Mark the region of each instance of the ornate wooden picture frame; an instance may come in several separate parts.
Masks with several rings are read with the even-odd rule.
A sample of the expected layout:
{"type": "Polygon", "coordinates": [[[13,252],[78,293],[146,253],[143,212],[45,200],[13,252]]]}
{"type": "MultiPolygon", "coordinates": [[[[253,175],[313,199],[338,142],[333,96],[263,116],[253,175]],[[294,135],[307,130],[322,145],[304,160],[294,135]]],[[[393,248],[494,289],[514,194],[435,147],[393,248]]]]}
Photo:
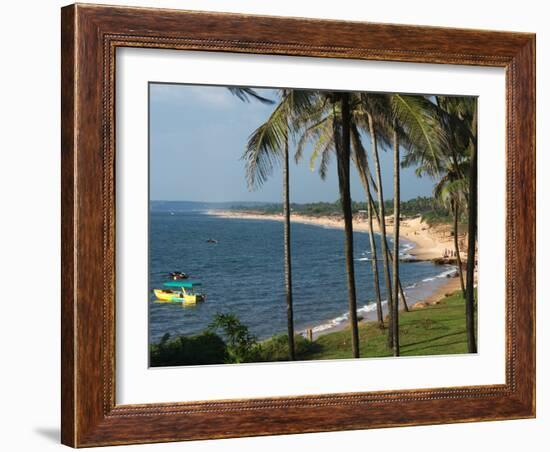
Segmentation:
{"type": "Polygon", "coordinates": [[[359,429],[396,426],[526,418],[535,417],[535,36],[531,34],[443,28],[240,15],[76,4],[62,8],[62,395],[62,443],[75,447],[359,429]],[[115,125],[115,50],[122,47],[224,52],[500,67],[506,70],[506,220],[506,383],[499,385],[316,395],[272,398],[133,405],[116,405],[115,400],[115,125]]]}

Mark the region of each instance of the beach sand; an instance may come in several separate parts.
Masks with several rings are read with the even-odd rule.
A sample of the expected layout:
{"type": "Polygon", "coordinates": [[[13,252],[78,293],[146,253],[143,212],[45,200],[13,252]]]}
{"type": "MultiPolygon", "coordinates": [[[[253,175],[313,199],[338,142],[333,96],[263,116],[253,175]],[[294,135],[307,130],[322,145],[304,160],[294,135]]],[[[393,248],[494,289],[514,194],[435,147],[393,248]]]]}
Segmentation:
{"type": "Polygon", "coordinates": [[[452,294],[457,291],[461,289],[459,277],[448,277],[444,283],[438,286],[429,294],[421,301],[414,303],[409,308],[416,309],[422,308],[428,305],[435,304],[439,303],[445,297],[452,294]]]}

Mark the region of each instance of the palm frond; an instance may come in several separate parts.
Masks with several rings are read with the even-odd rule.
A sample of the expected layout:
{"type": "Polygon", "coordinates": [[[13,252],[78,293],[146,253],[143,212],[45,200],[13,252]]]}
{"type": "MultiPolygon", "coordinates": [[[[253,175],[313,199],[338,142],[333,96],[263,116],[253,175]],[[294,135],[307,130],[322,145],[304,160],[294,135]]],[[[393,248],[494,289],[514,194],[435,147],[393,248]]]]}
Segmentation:
{"type": "Polygon", "coordinates": [[[294,158],[296,163],[300,162],[303,156],[304,151],[306,146],[310,141],[316,141],[319,137],[325,133],[325,129],[330,122],[331,118],[329,116],[325,116],[317,122],[316,122],[311,125],[304,128],[298,141],[296,145],[295,153],[294,158]]]}
{"type": "Polygon", "coordinates": [[[331,140],[331,142],[327,142],[321,151],[321,158],[318,170],[318,172],[322,180],[325,180],[327,176],[330,163],[331,157],[334,151],[335,145],[334,140],[331,140]]]}
{"type": "Polygon", "coordinates": [[[423,96],[395,94],[391,96],[392,109],[406,137],[406,144],[404,143],[408,151],[404,161],[408,164],[415,163],[419,163],[423,164],[426,171],[431,174],[437,173],[440,169],[440,163],[442,159],[442,152],[443,144],[446,139],[445,133],[439,125],[435,112],[437,107],[429,100],[423,96]]]}
{"type": "Polygon", "coordinates": [[[366,150],[363,145],[360,134],[356,124],[352,122],[351,127],[352,160],[353,160],[361,178],[365,177],[365,184],[368,184],[371,188],[372,186],[374,192],[377,193],[377,185],[371,172],[368,160],[368,156],[366,150]]]}
{"type": "Polygon", "coordinates": [[[250,189],[255,189],[262,185],[271,174],[275,166],[278,165],[282,155],[282,151],[288,139],[288,106],[283,99],[277,106],[265,123],[259,126],[250,136],[244,153],[242,158],[246,163],[246,172],[247,182],[250,189]]]}
{"type": "Polygon", "coordinates": [[[265,104],[273,104],[276,102],[272,100],[258,94],[255,90],[251,88],[241,87],[227,87],[228,90],[239,99],[245,102],[249,102],[251,97],[252,98],[259,101],[265,104]]]}

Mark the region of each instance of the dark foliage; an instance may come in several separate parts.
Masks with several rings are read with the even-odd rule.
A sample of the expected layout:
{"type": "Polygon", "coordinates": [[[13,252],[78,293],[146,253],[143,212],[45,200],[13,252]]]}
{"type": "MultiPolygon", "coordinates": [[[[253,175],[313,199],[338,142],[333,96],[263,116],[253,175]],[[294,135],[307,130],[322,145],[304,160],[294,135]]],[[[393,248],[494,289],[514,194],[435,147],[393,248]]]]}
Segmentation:
{"type": "MultiPolygon", "coordinates": [[[[412,216],[421,215],[426,221],[435,220],[435,222],[441,222],[452,223],[452,217],[445,208],[441,207],[433,197],[418,197],[405,201],[401,201],[400,208],[402,216],[412,216]]],[[[342,216],[341,202],[337,201],[332,203],[328,202],[305,203],[303,204],[291,203],[290,207],[293,213],[296,213],[313,216],[324,216],[329,215],[342,216]]],[[[274,203],[265,203],[267,204],[255,206],[252,210],[249,206],[234,205],[230,207],[235,210],[252,211],[268,214],[274,214],[282,212],[282,204],[274,203]]],[[[365,202],[352,201],[352,210],[354,214],[363,213],[367,212],[367,206],[365,202]]],[[[384,202],[386,210],[390,213],[393,209],[393,199],[386,199],[384,202]]]]}
{"type": "Polygon", "coordinates": [[[258,343],[255,336],[250,333],[248,327],[241,322],[236,315],[231,313],[223,314],[217,313],[209,326],[209,330],[216,332],[220,330],[227,344],[227,358],[226,362],[231,363],[252,362],[257,360],[258,343]]]}
{"type": "Polygon", "coordinates": [[[228,357],[226,345],[221,337],[211,331],[206,331],[200,334],[192,336],[181,336],[170,339],[169,333],[165,334],[159,343],[150,345],[150,367],[171,366],[215,364],[221,364],[226,362],[228,357]]]}

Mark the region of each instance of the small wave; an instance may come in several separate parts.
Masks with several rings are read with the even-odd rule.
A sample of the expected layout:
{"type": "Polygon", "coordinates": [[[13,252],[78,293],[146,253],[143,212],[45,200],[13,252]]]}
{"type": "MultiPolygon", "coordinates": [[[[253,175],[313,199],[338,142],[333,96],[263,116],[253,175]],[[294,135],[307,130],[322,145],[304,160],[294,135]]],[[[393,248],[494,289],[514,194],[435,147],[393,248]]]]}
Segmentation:
{"type": "Polygon", "coordinates": [[[376,304],[374,301],[373,303],[369,303],[365,305],[357,310],[358,313],[367,313],[372,312],[376,310],[376,304]]]}
{"type": "MultiPolygon", "coordinates": [[[[343,323],[349,320],[349,311],[343,314],[321,324],[317,325],[312,328],[313,333],[320,333],[337,327],[343,323]]],[[[448,265],[444,271],[432,277],[423,279],[422,282],[428,283],[439,279],[445,278],[453,274],[457,271],[457,267],[448,265]]],[[[362,314],[364,315],[376,311],[376,302],[370,302],[357,309],[358,315],[362,314]]],[[[414,283],[405,287],[405,289],[413,289],[417,287],[419,283],[414,283]]],[[[369,258],[358,258],[357,261],[369,261],[369,258]]],[[[383,306],[387,304],[387,300],[383,300],[382,303],[383,306]]]]}
{"type": "Polygon", "coordinates": [[[407,253],[415,247],[415,245],[411,243],[404,243],[400,248],[399,254],[402,258],[406,258],[409,259],[415,257],[409,253],[407,253]]]}
{"type": "Polygon", "coordinates": [[[445,271],[436,276],[436,278],[445,278],[455,274],[458,270],[458,267],[454,267],[454,266],[448,270],[445,271]]]}
{"type": "Polygon", "coordinates": [[[317,326],[311,329],[313,333],[318,333],[326,330],[332,328],[333,325],[329,324],[324,324],[322,325],[317,326]]]}
{"type": "Polygon", "coordinates": [[[316,326],[312,328],[313,333],[316,333],[324,331],[335,327],[339,325],[343,322],[348,319],[348,314],[345,314],[329,321],[329,322],[319,325],[316,326]]]}
{"type": "MultiPolygon", "coordinates": [[[[343,314],[328,321],[328,322],[317,325],[312,328],[313,333],[318,333],[330,329],[334,328],[338,326],[349,319],[349,311],[343,314]]],[[[367,304],[362,307],[357,309],[357,314],[365,314],[376,310],[376,303],[372,302],[367,304]]],[[[382,305],[387,304],[387,300],[383,300],[382,305]]]]}
{"type": "Polygon", "coordinates": [[[453,275],[458,271],[457,267],[453,266],[449,266],[446,270],[432,277],[423,279],[422,282],[430,282],[435,280],[449,277],[453,275]]]}
{"type": "Polygon", "coordinates": [[[410,243],[406,243],[402,245],[401,248],[402,251],[406,251],[410,250],[414,248],[414,245],[410,243]]]}

